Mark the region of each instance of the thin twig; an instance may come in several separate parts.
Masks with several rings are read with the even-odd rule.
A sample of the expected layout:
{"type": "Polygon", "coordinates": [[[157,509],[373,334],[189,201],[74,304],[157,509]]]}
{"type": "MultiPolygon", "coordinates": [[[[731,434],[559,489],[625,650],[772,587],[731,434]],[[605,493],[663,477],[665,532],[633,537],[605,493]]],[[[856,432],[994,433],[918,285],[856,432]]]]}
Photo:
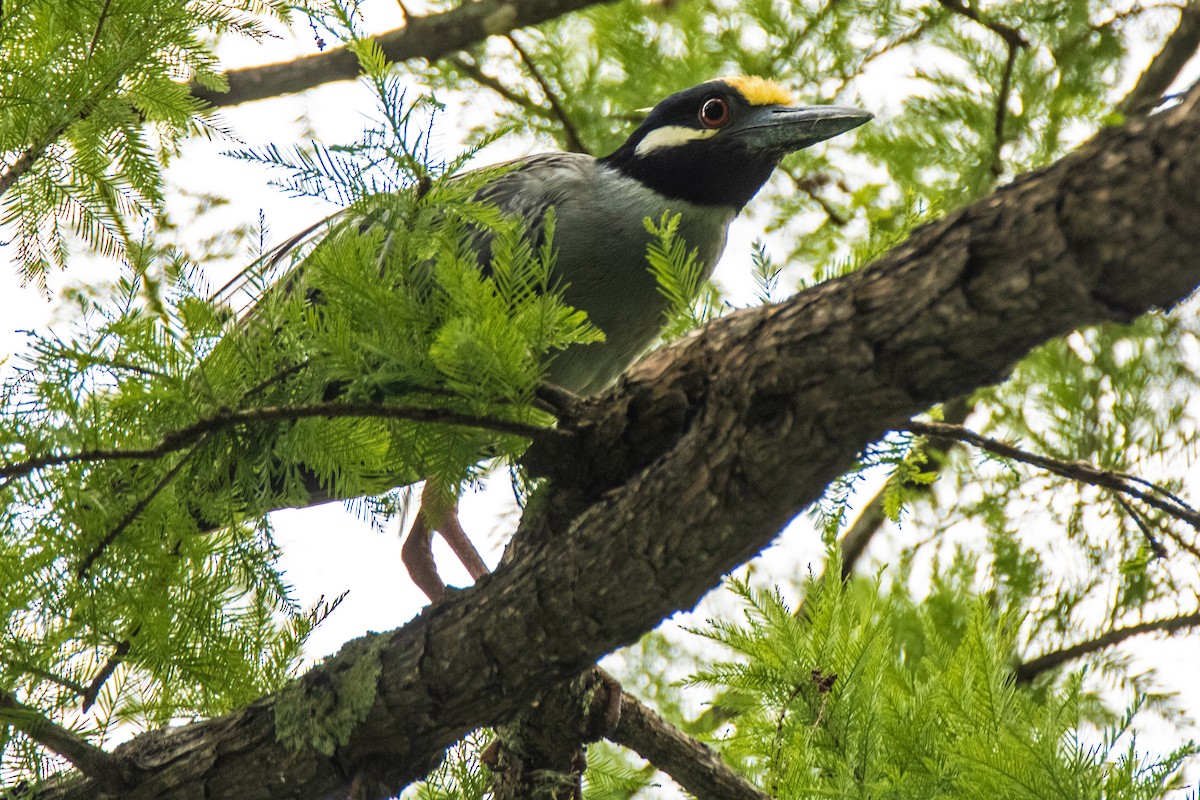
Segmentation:
{"type": "Polygon", "coordinates": [[[111,792],[120,791],[129,784],[129,776],[122,768],[119,761],[106,751],[92,745],[70,730],[57,724],[34,709],[18,701],[11,693],[0,693],[0,719],[23,733],[31,739],[68,760],[83,774],[101,784],[102,788],[111,792]]]}
{"type": "Polygon", "coordinates": [[[1046,671],[1056,668],[1065,663],[1116,645],[1132,637],[1155,632],[1173,633],[1182,629],[1200,626],[1200,611],[1184,615],[1141,623],[1123,628],[1111,630],[1093,639],[1059,650],[1047,653],[1020,664],[1015,668],[1014,673],[1017,681],[1027,683],[1046,671]]]}
{"type": "Polygon", "coordinates": [[[1012,77],[1017,56],[1020,48],[1008,42],[1008,51],[1000,88],[996,99],[992,159],[990,168],[993,175],[998,178],[1003,172],[1002,149],[1005,142],[1004,133],[1004,127],[1012,85],[1012,77]]]}
{"type": "MultiPolygon", "coordinates": [[[[843,536],[840,543],[843,578],[849,578],[865,552],[870,542],[888,520],[884,507],[888,486],[884,485],[871,498],[843,536]]],[[[942,404],[943,421],[950,424],[962,424],[975,408],[965,397],[959,397],[942,404]]],[[[949,448],[957,443],[952,440],[930,442],[941,455],[931,455],[930,462],[922,468],[927,472],[940,473],[949,461],[948,456],[949,448]]],[[[919,484],[915,489],[928,490],[931,484],[919,484]]]]}
{"type": "Polygon", "coordinates": [[[99,41],[103,27],[107,17],[112,0],[105,0],[100,13],[93,36],[88,48],[87,58],[92,56],[99,41]]]}
{"type": "Polygon", "coordinates": [[[543,116],[550,116],[546,109],[529,98],[512,90],[501,81],[485,73],[479,66],[456,54],[445,59],[476,83],[491,90],[510,102],[526,111],[533,112],[543,116]]]}
{"type": "Polygon", "coordinates": [[[564,435],[562,431],[498,418],[467,414],[447,409],[415,407],[399,407],[368,403],[324,402],[297,406],[272,406],[221,412],[166,434],[153,446],[142,448],[94,448],[71,454],[38,457],[0,466],[0,478],[11,480],[44,468],[86,462],[140,460],[155,459],[190,446],[208,434],[243,425],[320,417],[331,418],[378,418],[442,424],[482,429],[536,440],[564,435]]]}
{"type": "Polygon", "coordinates": [[[1139,78],[1135,86],[1117,107],[1126,116],[1137,117],[1146,116],[1160,101],[1163,94],[1179,75],[1183,68],[1200,47],[1200,2],[1192,0],[1182,9],[1178,25],[1139,78]]]}
{"type": "Polygon", "coordinates": [[[900,47],[913,42],[922,37],[933,23],[933,19],[927,17],[897,36],[879,41],[870,48],[860,63],[860,70],[855,70],[856,74],[861,74],[861,67],[865,67],[877,59],[891,52],[900,47]]]}
{"type": "Polygon", "coordinates": [[[104,685],[114,673],[118,666],[123,662],[131,647],[131,640],[140,632],[140,624],[134,627],[129,637],[119,642],[105,664],[84,692],[81,701],[81,712],[86,713],[94,703],[104,685]]]}
{"type": "Polygon", "coordinates": [[[1012,48],[1028,48],[1031,44],[1016,28],[984,18],[974,7],[968,5],[961,0],[939,0],[939,4],[951,11],[974,21],[997,34],[1012,48]]]}
{"type": "Polygon", "coordinates": [[[999,177],[1003,171],[1001,152],[1004,142],[1004,124],[1011,92],[1012,76],[1018,51],[1030,47],[1030,43],[1016,28],[987,19],[980,14],[977,9],[961,0],[939,0],[940,5],[954,13],[961,15],[976,22],[1000,36],[1007,45],[1008,51],[1000,88],[998,92],[995,110],[994,137],[990,170],[994,176],[999,177]]]}
{"type": "Polygon", "coordinates": [[[64,688],[80,696],[86,692],[86,688],[80,684],[49,671],[26,663],[16,662],[7,659],[4,664],[11,674],[23,674],[37,677],[64,688]]]}
{"type": "Polygon", "coordinates": [[[790,178],[797,189],[803,192],[812,200],[819,205],[831,223],[838,227],[844,227],[851,220],[841,213],[823,196],[817,191],[820,186],[830,183],[827,175],[799,175],[792,169],[784,169],[785,174],[790,178]]]}
{"type": "Polygon", "coordinates": [[[121,534],[144,512],[158,495],[168,486],[196,453],[207,434],[202,434],[199,439],[185,455],[157,482],[153,488],[134,505],[118,523],[88,554],[77,570],[77,578],[82,579],[86,576],[92,565],[121,534]]]}
{"type": "Polygon", "coordinates": [[[1163,492],[1149,493],[1136,487],[1125,474],[1097,468],[1089,463],[1077,461],[1069,462],[1029,452],[992,438],[983,436],[962,426],[935,422],[923,422],[911,421],[904,428],[920,435],[938,436],[965,442],[997,455],[1044,469],[1060,476],[1134,497],[1155,508],[1200,530],[1200,514],[1189,508],[1158,497],[1163,492]]]}
{"type": "Polygon", "coordinates": [[[242,396],[243,401],[248,399],[258,394],[275,385],[277,385],[311,365],[313,359],[304,359],[303,361],[295,363],[264,379],[257,384],[248,389],[242,396]]]}
{"type": "Polygon", "coordinates": [[[1168,498],[1182,507],[1195,511],[1194,507],[1175,494],[1165,488],[1140,477],[1126,473],[1122,473],[1123,477],[1131,481],[1142,485],[1168,498]]]}
{"type": "Polygon", "coordinates": [[[562,125],[566,139],[567,149],[572,152],[590,154],[589,150],[582,142],[576,129],[554,91],[535,64],[531,57],[515,38],[512,34],[507,34],[507,38],[519,55],[526,68],[542,90],[554,114],[562,125]]]}
{"type": "Polygon", "coordinates": [[[1183,536],[1169,527],[1165,527],[1163,533],[1170,539],[1181,549],[1185,551],[1198,560],[1200,560],[1200,547],[1197,547],[1194,543],[1186,541],[1183,536]]]}
{"type": "Polygon", "coordinates": [[[1166,549],[1153,533],[1140,514],[1123,498],[1119,495],[1115,495],[1117,502],[1133,521],[1145,538],[1156,558],[1165,558],[1169,555],[1166,549]]]}

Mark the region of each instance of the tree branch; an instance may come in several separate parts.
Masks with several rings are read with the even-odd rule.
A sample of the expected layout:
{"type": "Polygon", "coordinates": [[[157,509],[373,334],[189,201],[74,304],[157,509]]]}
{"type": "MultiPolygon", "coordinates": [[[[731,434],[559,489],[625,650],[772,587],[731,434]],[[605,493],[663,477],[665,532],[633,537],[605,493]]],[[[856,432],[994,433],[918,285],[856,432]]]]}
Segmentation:
{"type": "Polygon", "coordinates": [[[38,457],[0,466],[0,477],[9,481],[45,468],[79,463],[105,461],[152,460],[189,447],[207,435],[239,426],[320,417],[329,418],[362,417],[422,422],[475,428],[534,439],[563,435],[553,429],[498,418],[467,414],[443,408],[402,407],[371,403],[349,403],[334,401],[292,406],[266,406],[218,413],[164,435],[157,444],[143,448],[94,448],[71,454],[38,457]]]}
{"type": "Polygon", "coordinates": [[[121,519],[92,549],[76,569],[76,578],[80,580],[86,577],[92,566],[128,527],[141,516],[159,494],[170,485],[196,453],[207,434],[202,434],[195,444],[156,482],[154,486],[131,507],[121,519]]]}
{"type": "Polygon", "coordinates": [[[830,176],[821,174],[807,175],[800,175],[793,169],[781,167],[797,189],[803,192],[821,208],[829,222],[838,227],[844,227],[851,221],[819,192],[819,188],[830,183],[830,176]]]}
{"type": "Polygon", "coordinates": [[[1029,47],[1030,43],[1016,28],[987,19],[980,14],[977,9],[959,0],[938,0],[939,4],[954,13],[961,15],[978,23],[1000,36],[1012,50],[1029,47]]]}
{"type": "Polygon", "coordinates": [[[1168,552],[1144,520],[1139,512],[1128,502],[1118,494],[1114,496],[1118,503],[1125,512],[1134,522],[1146,541],[1156,558],[1164,558],[1168,557],[1168,552]]]}
{"type": "Polygon", "coordinates": [[[86,713],[94,703],[104,685],[113,674],[129,652],[132,644],[131,639],[139,633],[141,625],[136,625],[129,636],[118,643],[104,665],[83,693],[81,700],[81,712],[86,713]]]}
{"type": "MultiPolygon", "coordinates": [[[[1181,18],[1177,28],[1143,74],[1137,85],[1117,107],[1128,116],[1145,116],[1159,102],[1159,98],[1200,45],[1200,1],[1188,0],[1186,6],[1180,8],[1181,18]]],[[[882,508],[883,490],[879,491],[865,506],[841,540],[843,578],[851,575],[858,560],[865,552],[870,541],[888,520],[882,508]]],[[[1003,132],[1003,115],[1006,108],[1016,49],[1010,45],[1001,92],[998,98],[992,173],[998,178],[1002,171],[998,168],[1003,132]]],[[[958,399],[954,415],[947,410],[945,422],[962,424],[972,409],[962,399],[958,399]]],[[[1134,476],[1125,476],[1130,480],[1143,483],[1160,494],[1165,491],[1134,476]]],[[[1146,8],[1135,8],[1121,14],[1118,18],[1144,12],[1146,8]]],[[[1186,503],[1170,494],[1164,493],[1182,507],[1187,507],[1186,503]]],[[[1132,510],[1130,515],[1141,528],[1143,522],[1132,510]]],[[[788,173],[801,189],[798,177],[788,173]]]]}
{"type": "MultiPolygon", "coordinates": [[[[35,138],[33,143],[11,164],[0,170],[0,198],[10,189],[45,155],[46,151],[68,131],[73,124],[87,119],[93,112],[97,101],[93,98],[81,100],[77,111],[66,113],[64,118],[51,126],[49,130],[39,139],[35,138]]],[[[95,88],[93,97],[103,97],[108,91],[115,91],[116,87],[115,82],[112,86],[102,85],[95,88]]]]}
{"type": "Polygon", "coordinates": [[[770,800],[769,796],[753,785],[725,763],[710,747],[680,731],[626,691],[622,698],[620,722],[608,739],[637,753],[666,774],[698,800],[770,800]]]}
{"type": "Polygon", "coordinates": [[[591,154],[579,136],[577,130],[555,92],[536,65],[529,53],[523,48],[513,35],[509,34],[506,38],[518,54],[522,62],[541,89],[554,115],[562,126],[568,150],[572,152],[591,154]]]}
{"type": "Polygon", "coordinates": [[[528,112],[534,113],[544,116],[548,115],[546,109],[522,94],[514,91],[501,81],[485,73],[480,66],[468,60],[458,53],[447,57],[447,61],[477,84],[494,92],[509,102],[528,112]]]}
{"type": "Polygon", "coordinates": [[[1028,683],[1043,673],[1061,666],[1066,663],[1114,646],[1132,637],[1155,632],[1173,633],[1188,628],[1200,626],[1200,611],[1175,617],[1151,621],[1109,631],[1093,639],[1060,650],[1047,653],[1020,664],[1013,671],[1018,682],[1028,683]]]}
{"type": "Polygon", "coordinates": [[[1118,106],[1120,111],[1130,117],[1145,116],[1161,101],[1163,95],[1200,47],[1200,1],[1189,0],[1186,6],[1180,10],[1180,22],[1142,74],[1134,87],[1118,106]]]}
{"type": "MultiPolygon", "coordinates": [[[[1175,108],[1123,127],[1106,129],[1077,152],[921,229],[870,267],[811,288],[783,303],[735,312],[641,361],[604,395],[587,399],[562,425],[575,432],[574,442],[535,441],[525,463],[551,480],[530,505],[500,569],[398,630],[357,639],[287,690],[295,720],[295,698],[316,695],[348,674],[379,676],[353,691],[364,707],[326,753],[302,745],[304,729],[276,732],[281,697],[269,696],[229,715],[138,737],[113,752],[136,772],[139,788],[117,798],[244,800],[246,776],[271,776],[255,785],[258,800],[327,796],[344,792],[364,772],[374,778],[357,800],[384,798],[425,773],[447,745],[472,729],[509,721],[552,684],[577,675],[607,652],[630,643],[675,610],[691,607],[731,569],[757,553],[868,446],[931,405],[1001,380],[1035,346],[1083,325],[1130,319],[1154,307],[1171,308],[1200,284],[1200,98],[1192,94],[1175,108]]],[[[69,776],[38,786],[39,800],[81,800],[97,796],[95,781],[69,776]]]]}
{"type": "Polygon", "coordinates": [[[66,759],[100,788],[110,791],[121,791],[128,785],[128,776],[120,760],[102,749],[92,745],[78,735],[46,718],[36,710],[18,701],[11,693],[0,693],[0,719],[36,742],[66,759]]]}
{"type": "MultiPolygon", "coordinates": [[[[394,62],[422,58],[433,61],[481,42],[489,36],[504,34],[514,29],[538,24],[574,11],[611,0],[480,0],[462,4],[442,13],[410,17],[404,27],[374,37],[387,58],[394,62]]],[[[223,75],[229,85],[225,91],[213,90],[193,83],[191,93],[215,106],[228,106],[311,89],[328,82],[356,79],[360,71],[357,58],[347,47],[343,46],[286,62],[229,71],[223,75]]]]}
{"type": "Polygon", "coordinates": [[[0,196],[4,195],[16,182],[28,172],[49,147],[49,143],[33,146],[27,149],[10,165],[0,172],[0,196]]]}
{"type": "Polygon", "coordinates": [[[1144,491],[1133,484],[1146,484],[1125,473],[1100,469],[1086,462],[1076,461],[1070,462],[1026,451],[1001,441],[981,435],[962,426],[936,422],[911,421],[903,427],[914,433],[958,440],[1003,457],[1041,468],[1066,478],[1137,498],[1148,505],[1189,524],[1200,532],[1200,514],[1188,505],[1179,501],[1170,493],[1151,484],[1151,491],[1144,491]]]}
{"type": "Polygon", "coordinates": [[[1007,46],[1007,55],[1000,88],[997,94],[994,115],[993,143],[991,168],[992,175],[998,178],[1003,172],[1002,148],[1005,141],[1004,136],[1004,124],[1006,119],[1012,84],[1012,76],[1015,66],[1015,62],[1021,48],[1009,42],[1007,46]]]}
{"type": "MultiPolygon", "coordinates": [[[[887,489],[886,483],[866,504],[840,540],[841,558],[841,572],[843,579],[850,577],[874,537],[888,520],[884,510],[884,500],[887,489]]],[[[974,409],[964,396],[950,400],[943,405],[943,421],[952,424],[962,424],[974,409]]],[[[951,447],[956,442],[938,437],[932,443],[938,452],[931,455],[930,462],[923,467],[928,472],[940,473],[946,463],[951,447]]],[[[918,491],[931,488],[932,484],[913,487],[918,491]]]]}

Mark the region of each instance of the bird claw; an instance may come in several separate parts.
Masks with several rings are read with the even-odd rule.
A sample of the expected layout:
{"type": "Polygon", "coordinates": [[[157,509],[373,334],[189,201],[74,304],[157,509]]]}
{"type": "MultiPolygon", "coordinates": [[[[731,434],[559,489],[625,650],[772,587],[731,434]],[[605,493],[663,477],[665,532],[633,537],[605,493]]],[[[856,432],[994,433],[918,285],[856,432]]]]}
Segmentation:
{"type": "Polygon", "coordinates": [[[402,546],[402,559],[411,578],[433,604],[441,603],[447,595],[447,586],[438,573],[432,550],[432,537],[435,532],[441,535],[475,581],[490,572],[459,522],[456,503],[446,508],[444,500],[436,496],[429,482],[427,482],[412,526],[402,546]]]}

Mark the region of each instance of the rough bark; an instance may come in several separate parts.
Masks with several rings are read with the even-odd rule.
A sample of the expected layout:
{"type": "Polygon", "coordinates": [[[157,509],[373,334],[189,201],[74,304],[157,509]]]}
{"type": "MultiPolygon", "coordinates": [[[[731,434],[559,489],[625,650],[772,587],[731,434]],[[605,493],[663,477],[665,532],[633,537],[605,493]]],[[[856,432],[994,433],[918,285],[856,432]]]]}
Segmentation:
{"type": "Polygon", "coordinates": [[[671,777],[697,800],[772,800],[769,796],[751,784],[710,748],[697,740],[683,734],[627,692],[622,699],[620,721],[615,731],[608,738],[631,749],[671,777]]]}
{"type": "MultiPolygon", "coordinates": [[[[519,28],[538,24],[577,10],[613,0],[480,0],[459,5],[445,12],[409,18],[404,27],[373,37],[389,60],[396,62],[419,58],[433,61],[481,42],[491,35],[505,34],[519,28]]],[[[328,82],[356,79],[361,74],[358,59],[349,48],[343,46],[285,62],[234,70],[224,73],[228,86],[225,91],[216,91],[197,84],[191,86],[191,94],[215,106],[228,106],[311,89],[328,82]]]]}
{"type": "MultiPolygon", "coordinates": [[[[737,312],[644,361],[606,395],[583,403],[562,421],[577,437],[573,447],[538,447],[529,460],[554,480],[530,506],[507,565],[398,630],[353,641],[336,661],[310,671],[301,681],[307,691],[333,686],[364,657],[379,663],[360,719],[331,755],[283,744],[275,736],[279,697],[268,697],[225,717],[142,736],[114,751],[130,765],[135,783],[113,797],[224,800],[339,797],[382,798],[425,773],[444,747],[472,728],[507,722],[551,684],[576,676],[603,654],[635,640],[670,613],[691,606],[729,570],[757,553],[868,444],[925,407],[1003,378],[1017,360],[1038,344],[1082,325],[1132,318],[1150,309],[1173,307],[1200,283],[1200,95],[1193,93],[1180,107],[1124,128],[1108,130],[1067,158],[919,231],[868,269],[813,288],[781,304],[737,312]]],[[[40,787],[40,799],[101,797],[87,779],[66,779],[40,787]]]]}
{"type": "Polygon", "coordinates": [[[594,666],[576,678],[544,691],[534,706],[511,722],[496,729],[497,738],[484,754],[484,760],[493,771],[492,796],[495,800],[579,800],[582,796],[582,777],[587,765],[585,745],[611,733],[622,714],[623,693],[616,680],[594,666]]]}

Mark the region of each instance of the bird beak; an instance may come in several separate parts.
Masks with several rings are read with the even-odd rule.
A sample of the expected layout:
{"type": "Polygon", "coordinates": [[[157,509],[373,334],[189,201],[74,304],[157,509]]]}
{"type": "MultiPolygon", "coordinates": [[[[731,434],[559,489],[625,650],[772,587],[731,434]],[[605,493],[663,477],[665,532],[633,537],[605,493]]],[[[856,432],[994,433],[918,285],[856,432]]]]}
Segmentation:
{"type": "Polygon", "coordinates": [[[750,114],[742,116],[740,123],[730,127],[726,134],[746,139],[751,149],[781,155],[807,147],[859,127],[873,118],[873,114],[856,108],[832,106],[789,107],[781,106],[765,106],[752,109],[750,114]]]}

